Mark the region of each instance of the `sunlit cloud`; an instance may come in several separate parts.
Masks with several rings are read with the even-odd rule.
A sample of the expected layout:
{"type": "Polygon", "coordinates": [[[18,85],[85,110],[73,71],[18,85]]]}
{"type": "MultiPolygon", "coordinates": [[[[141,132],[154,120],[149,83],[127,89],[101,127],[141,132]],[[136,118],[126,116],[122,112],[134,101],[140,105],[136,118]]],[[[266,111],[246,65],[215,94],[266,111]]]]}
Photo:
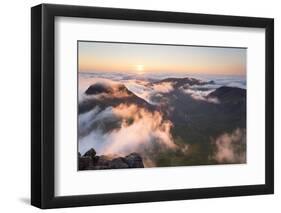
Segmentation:
{"type": "MultiPolygon", "coordinates": [[[[83,154],[90,149],[94,147],[99,155],[107,155],[112,156],[116,155],[121,156],[125,156],[133,152],[139,152],[144,158],[145,164],[152,165],[153,161],[146,152],[147,149],[154,149],[154,147],[158,146],[162,149],[174,149],[178,146],[173,141],[171,133],[172,123],[168,120],[164,120],[160,112],[150,112],[145,109],[133,104],[131,105],[122,104],[114,108],[110,107],[99,113],[95,117],[91,122],[96,122],[100,119],[104,119],[105,117],[115,119],[119,119],[121,123],[120,128],[115,129],[112,131],[105,133],[99,128],[91,131],[89,134],[79,139],[79,150],[81,154],[83,154]]],[[[84,116],[78,119],[80,120],[84,120],[84,116]]]]}
{"type": "Polygon", "coordinates": [[[216,148],[215,154],[213,158],[220,163],[246,163],[246,152],[245,148],[246,140],[246,131],[238,128],[231,133],[225,133],[216,138],[214,143],[216,148]]]}
{"type": "Polygon", "coordinates": [[[128,80],[124,82],[124,85],[132,92],[139,97],[145,100],[149,103],[155,105],[160,104],[153,100],[153,96],[154,97],[162,93],[168,93],[174,90],[172,83],[168,82],[164,82],[150,85],[149,82],[145,81],[132,80],[128,80]]]}

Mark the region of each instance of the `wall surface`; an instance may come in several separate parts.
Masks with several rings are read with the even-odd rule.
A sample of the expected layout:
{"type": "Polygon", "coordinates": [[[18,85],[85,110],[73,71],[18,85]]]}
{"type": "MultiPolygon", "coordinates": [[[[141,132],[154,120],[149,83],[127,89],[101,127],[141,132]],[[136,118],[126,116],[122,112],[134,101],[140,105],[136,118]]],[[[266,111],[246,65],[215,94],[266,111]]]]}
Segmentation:
{"type": "MultiPolygon", "coordinates": [[[[0,160],[1,164],[0,187],[0,212],[39,212],[40,210],[29,205],[30,189],[30,7],[43,2],[35,0],[23,1],[1,1],[1,31],[0,35],[1,71],[0,85],[1,97],[0,123],[1,127],[1,149],[0,160]]],[[[279,71],[281,67],[279,59],[281,54],[281,47],[280,43],[281,33],[281,15],[280,10],[281,6],[278,0],[255,1],[235,0],[230,1],[220,0],[205,1],[201,0],[192,1],[184,0],[156,0],[152,1],[138,0],[109,0],[105,1],[83,0],[78,1],[70,0],[46,1],[44,3],[73,4],[114,7],[135,8],[139,9],[166,10],[188,12],[233,15],[271,17],[275,18],[275,116],[275,180],[275,195],[195,200],[189,201],[177,201],[169,202],[91,207],[51,210],[51,212],[91,212],[95,211],[110,212],[169,212],[173,211],[182,212],[226,212],[230,213],[235,212],[278,212],[281,208],[281,171],[280,167],[281,157],[281,136],[280,132],[281,124],[281,88],[280,84],[281,80],[281,75],[279,71]]]]}

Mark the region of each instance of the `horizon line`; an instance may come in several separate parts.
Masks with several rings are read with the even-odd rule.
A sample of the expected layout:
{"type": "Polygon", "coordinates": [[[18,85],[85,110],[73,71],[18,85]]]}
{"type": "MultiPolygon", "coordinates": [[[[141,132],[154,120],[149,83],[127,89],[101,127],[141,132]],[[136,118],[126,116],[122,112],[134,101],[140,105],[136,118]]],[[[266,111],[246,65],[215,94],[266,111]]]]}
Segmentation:
{"type": "Polygon", "coordinates": [[[223,76],[236,76],[245,77],[247,76],[247,72],[245,75],[241,74],[224,74],[220,73],[216,74],[204,73],[189,73],[173,72],[169,72],[157,73],[147,72],[140,74],[135,73],[134,71],[130,72],[114,71],[79,71],[78,69],[78,73],[85,74],[95,74],[102,73],[119,74],[133,74],[139,76],[152,74],[150,75],[163,75],[167,74],[168,75],[172,74],[187,75],[205,75],[216,76],[214,75],[223,76]]]}

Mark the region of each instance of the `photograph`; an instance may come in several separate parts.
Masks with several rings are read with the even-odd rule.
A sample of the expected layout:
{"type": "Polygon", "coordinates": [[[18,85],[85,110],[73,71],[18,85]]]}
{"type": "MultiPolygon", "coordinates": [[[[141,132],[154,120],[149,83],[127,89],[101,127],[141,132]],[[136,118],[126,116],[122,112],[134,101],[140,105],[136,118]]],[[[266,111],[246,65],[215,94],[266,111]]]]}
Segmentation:
{"type": "MultiPolygon", "coordinates": [[[[274,155],[275,124],[276,120],[274,93],[275,84],[274,69],[274,48],[275,16],[281,17],[274,6],[262,13],[251,5],[243,3],[244,8],[252,8],[245,13],[229,10],[221,14],[221,8],[230,8],[227,2],[223,7],[213,7],[215,3],[203,4],[200,11],[189,3],[178,8],[156,3],[159,7],[140,5],[135,7],[124,4],[91,5],[37,4],[31,6],[28,33],[22,38],[30,37],[30,42],[7,42],[9,53],[15,52],[11,45],[15,43],[18,51],[30,49],[30,59],[18,57],[30,67],[30,76],[16,68],[27,78],[29,97],[18,96],[30,102],[30,131],[22,131],[30,136],[30,146],[22,144],[23,140],[18,140],[23,146],[20,151],[27,149],[29,168],[21,167],[30,181],[30,191],[17,199],[22,201],[30,197],[30,204],[41,209],[65,208],[128,204],[154,202],[160,206],[162,202],[201,199],[203,203],[210,199],[232,197],[246,205],[235,205],[234,212],[252,210],[258,198],[276,198],[274,155]],[[252,196],[246,203],[244,196],[252,196]],[[20,47],[30,43],[30,48],[20,47]]],[[[19,93],[20,85],[4,77],[8,96],[19,93]],[[8,91],[13,88],[16,92],[8,91]]],[[[258,210],[276,207],[277,203],[259,202],[263,206],[255,206],[258,210]]],[[[6,70],[10,69],[15,60],[15,54],[6,54],[13,57],[6,70]]],[[[203,213],[211,209],[211,205],[201,205],[203,213]]],[[[19,109],[20,100],[16,99],[14,106],[19,109]]],[[[11,135],[15,134],[15,125],[11,126],[11,135]]],[[[230,206],[228,202],[222,202],[226,209],[230,206]]],[[[8,120],[13,125],[14,120],[8,115],[8,120]]],[[[7,192],[18,195],[8,187],[7,192]]],[[[23,110],[15,110],[25,117],[23,110]]],[[[14,204],[7,202],[7,210],[14,204]]],[[[163,208],[169,212],[176,208],[163,208]]],[[[16,175],[8,174],[7,180],[16,175]]],[[[193,209],[199,209],[196,201],[193,209]]],[[[17,22],[23,20],[16,17],[17,22]]],[[[263,8],[269,7],[268,2],[263,8]]]]}
{"type": "Polygon", "coordinates": [[[247,144],[246,137],[246,86],[247,48],[241,47],[231,47],[161,44],[129,43],[113,42],[77,41],[78,77],[78,142],[78,170],[120,169],[135,168],[190,166],[230,164],[247,164],[246,151],[247,144]]]}

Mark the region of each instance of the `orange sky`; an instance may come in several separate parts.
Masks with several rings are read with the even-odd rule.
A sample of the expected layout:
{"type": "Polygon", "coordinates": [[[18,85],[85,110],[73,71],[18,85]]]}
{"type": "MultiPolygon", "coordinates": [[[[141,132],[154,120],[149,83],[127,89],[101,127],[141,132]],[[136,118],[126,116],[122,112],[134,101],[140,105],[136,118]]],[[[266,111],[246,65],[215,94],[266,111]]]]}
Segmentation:
{"type": "Polygon", "coordinates": [[[246,48],[223,48],[213,47],[191,46],[156,45],[126,43],[82,42],[78,42],[78,58],[79,72],[127,72],[143,74],[144,73],[161,73],[170,72],[193,74],[206,74],[239,75],[246,75],[246,48]]]}

